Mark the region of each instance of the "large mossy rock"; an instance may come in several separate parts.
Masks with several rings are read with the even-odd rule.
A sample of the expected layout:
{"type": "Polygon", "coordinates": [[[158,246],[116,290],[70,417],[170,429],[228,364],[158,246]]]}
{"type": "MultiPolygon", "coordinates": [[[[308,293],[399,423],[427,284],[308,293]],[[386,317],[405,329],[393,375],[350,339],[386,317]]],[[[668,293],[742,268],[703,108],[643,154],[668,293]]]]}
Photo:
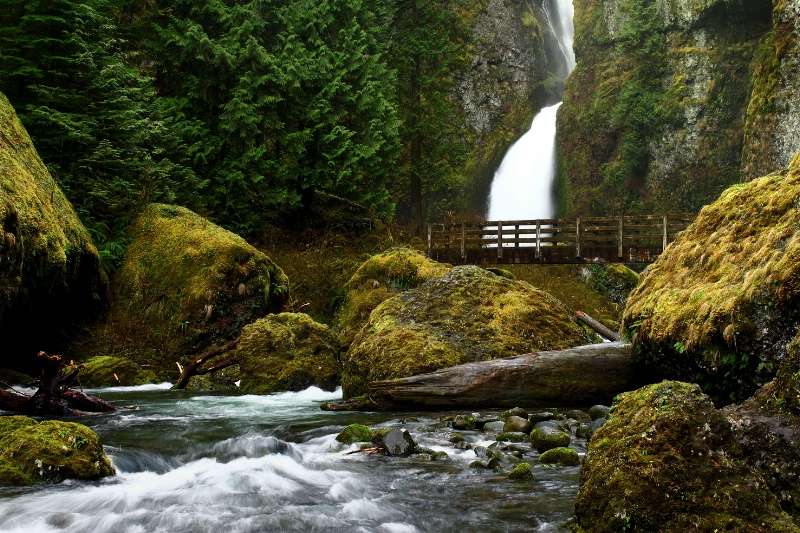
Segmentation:
{"type": "Polygon", "coordinates": [[[368,382],[417,375],[465,363],[499,358],[537,351],[572,347],[590,342],[587,335],[566,307],[553,297],[524,282],[513,281],[474,266],[462,266],[454,268],[447,274],[385,301],[372,312],[368,322],[357,335],[347,353],[343,367],[342,382],[345,397],[362,395],[368,382]]]}
{"type": "Polygon", "coordinates": [[[580,487],[575,506],[574,532],[597,533],[623,531],[682,533],[687,531],[796,532],[800,530],[783,511],[764,478],[745,462],[729,422],[697,385],[666,381],[621,395],[616,402],[611,420],[593,435],[581,469],[580,487]]]}
{"type": "Polygon", "coordinates": [[[313,321],[308,315],[295,313],[282,313],[275,315],[270,315],[243,328],[240,342],[236,350],[242,372],[240,387],[242,392],[260,394],[284,391],[296,391],[315,386],[331,391],[339,384],[339,370],[335,337],[328,326],[313,321]]]}
{"type": "Polygon", "coordinates": [[[630,295],[624,318],[624,331],[631,335],[638,352],[646,362],[656,366],[672,378],[699,382],[710,395],[723,402],[748,398],[759,387],[772,379],[787,354],[787,348],[800,323],[800,165],[754,181],[730,188],[713,204],[703,209],[695,222],[679,236],[643,275],[640,284],[630,295]]]}
{"type": "Polygon", "coordinates": [[[144,369],[128,359],[108,356],[98,356],[91,358],[84,363],[84,367],[79,372],[79,378],[81,385],[89,387],[128,386],[142,385],[157,382],[157,377],[153,371],[144,369]]]}
{"type": "Polygon", "coordinates": [[[0,335],[3,345],[0,351],[0,366],[33,372],[36,354],[41,350],[51,353],[61,353],[73,329],[95,318],[102,310],[107,301],[107,279],[101,267],[98,254],[85,227],[39,157],[28,135],[5,96],[0,92],[0,335]]]}
{"type": "Polygon", "coordinates": [[[361,265],[345,286],[347,292],[344,304],[337,315],[337,327],[340,345],[346,349],[369,318],[370,313],[383,301],[402,292],[418,286],[428,280],[443,276],[451,269],[451,265],[437,262],[427,258],[425,254],[409,248],[393,248],[371,257],[361,265]]]}
{"type": "Polygon", "coordinates": [[[162,368],[174,368],[174,361],[203,351],[211,345],[231,340],[239,336],[242,327],[270,313],[279,311],[288,296],[289,286],[287,276],[268,257],[241,238],[185,208],[160,204],[150,204],[136,219],[130,229],[132,241],[114,278],[115,304],[112,317],[118,334],[130,341],[141,340],[146,345],[157,347],[157,353],[129,352],[124,354],[139,364],[156,362],[162,368]]]}
{"type": "Polygon", "coordinates": [[[49,421],[38,422],[30,418],[21,416],[0,417],[0,485],[29,485],[43,483],[55,483],[67,479],[94,479],[115,474],[109,459],[105,454],[97,434],[85,426],[71,422],[49,421]]]}

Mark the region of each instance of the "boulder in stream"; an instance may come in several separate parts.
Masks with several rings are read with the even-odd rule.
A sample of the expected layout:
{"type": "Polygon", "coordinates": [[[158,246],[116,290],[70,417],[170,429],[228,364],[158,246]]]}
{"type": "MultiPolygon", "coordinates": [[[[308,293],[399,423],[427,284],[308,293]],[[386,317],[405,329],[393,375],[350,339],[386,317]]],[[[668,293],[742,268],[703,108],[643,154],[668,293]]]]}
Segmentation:
{"type": "Polygon", "coordinates": [[[114,470],[95,432],[80,424],[50,420],[40,422],[24,416],[0,416],[0,485],[29,485],[45,483],[55,483],[68,479],[96,479],[115,474],[114,470]]]}

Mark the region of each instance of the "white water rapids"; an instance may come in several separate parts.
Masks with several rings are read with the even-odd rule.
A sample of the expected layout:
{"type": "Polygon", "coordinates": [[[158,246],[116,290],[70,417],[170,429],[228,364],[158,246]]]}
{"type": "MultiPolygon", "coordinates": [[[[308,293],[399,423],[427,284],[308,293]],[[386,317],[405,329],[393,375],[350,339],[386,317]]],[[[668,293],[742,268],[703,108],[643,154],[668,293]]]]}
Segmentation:
{"type": "MultiPolygon", "coordinates": [[[[534,118],[530,129],[510,148],[494,176],[490,192],[487,219],[491,221],[504,220],[527,220],[552,218],[555,211],[553,185],[556,169],[556,117],[560,103],[541,110],[534,118]]],[[[564,64],[567,75],[575,66],[575,57],[573,49],[573,22],[574,10],[571,0],[545,0],[543,7],[550,27],[557,39],[564,58],[564,64]]]]}

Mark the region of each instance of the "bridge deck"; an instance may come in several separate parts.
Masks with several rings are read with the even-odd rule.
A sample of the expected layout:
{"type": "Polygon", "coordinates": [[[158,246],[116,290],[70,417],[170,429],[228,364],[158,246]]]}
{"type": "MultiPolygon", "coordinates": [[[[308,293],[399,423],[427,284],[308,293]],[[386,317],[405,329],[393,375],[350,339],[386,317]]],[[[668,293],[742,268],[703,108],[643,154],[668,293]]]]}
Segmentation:
{"type": "Polygon", "coordinates": [[[457,264],[527,264],[531,263],[554,264],[568,264],[602,262],[648,263],[654,261],[670,242],[697,217],[693,214],[635,216],[501,221],[450,224],[436,223],[428,224],[428,257],[439,261],[457,264]]]}

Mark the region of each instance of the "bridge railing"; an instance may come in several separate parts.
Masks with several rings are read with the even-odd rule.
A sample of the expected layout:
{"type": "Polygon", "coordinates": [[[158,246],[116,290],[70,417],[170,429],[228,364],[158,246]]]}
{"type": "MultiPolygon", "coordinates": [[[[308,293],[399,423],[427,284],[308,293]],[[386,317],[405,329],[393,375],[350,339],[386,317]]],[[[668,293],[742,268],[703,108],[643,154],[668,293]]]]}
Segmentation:
{"type": "Polygon", "coordinates": [[[452,263],[581,263],[602,260],[614,262],[652,262],[671,241],[697,217],[693,214],[661,215],[498,221],[428,224],[428,254],[431,258],[452,263]]]}

